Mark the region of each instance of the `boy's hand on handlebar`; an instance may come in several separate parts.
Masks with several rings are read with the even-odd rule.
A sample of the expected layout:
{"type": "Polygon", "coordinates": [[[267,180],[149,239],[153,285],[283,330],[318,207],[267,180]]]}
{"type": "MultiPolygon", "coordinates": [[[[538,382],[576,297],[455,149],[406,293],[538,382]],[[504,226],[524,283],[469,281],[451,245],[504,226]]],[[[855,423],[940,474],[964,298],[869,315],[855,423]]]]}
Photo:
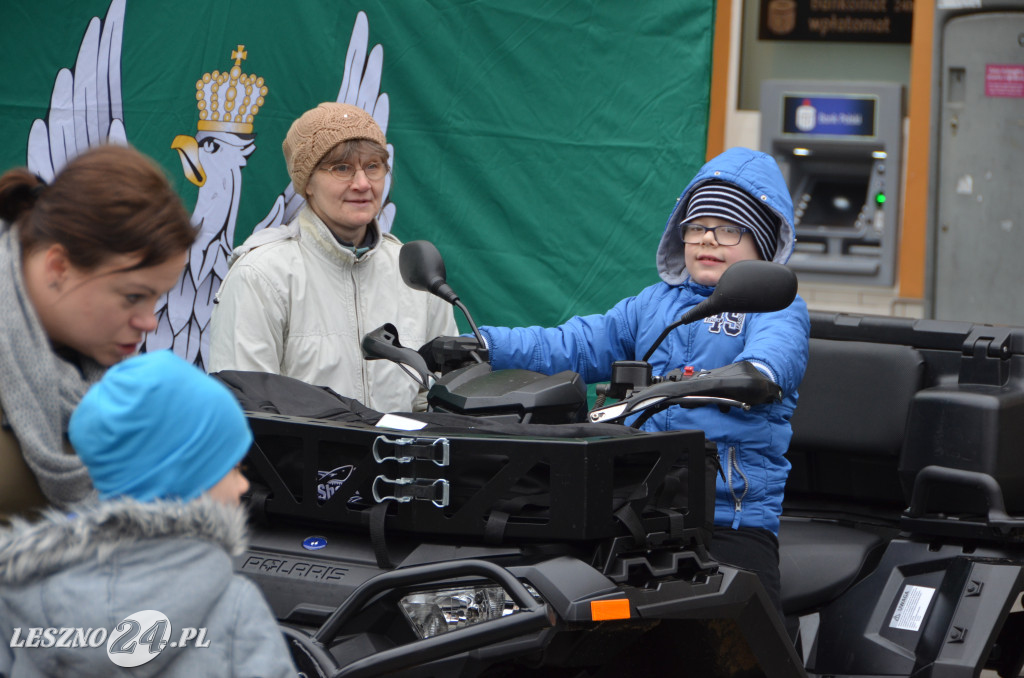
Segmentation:
{"type": "Polygon", "coordinates": [[[468,364],[488,361],[488,350],[480,346],[475,337],[457,336],[440,336],[426,343],[418,349],[419,354],[424,358],[430,370],[443,374],[468,364]]]}

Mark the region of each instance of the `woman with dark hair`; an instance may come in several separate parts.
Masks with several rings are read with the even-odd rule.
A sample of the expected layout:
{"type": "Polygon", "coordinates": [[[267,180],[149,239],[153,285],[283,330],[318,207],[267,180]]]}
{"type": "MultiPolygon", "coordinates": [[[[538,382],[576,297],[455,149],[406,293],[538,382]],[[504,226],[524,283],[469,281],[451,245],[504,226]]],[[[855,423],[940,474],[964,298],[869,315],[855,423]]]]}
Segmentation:
{"type": "Polygon", "coordinates": [[[70,161],[49,185],[23,167],[0,175],[0,305],[4,310],[0,339],[0,516],[26,512],[50,504],[65,507],[95,494],[87,472],[67,441],[66,431],[70,415],[86,390],[112,365],[135,352],[145,333],[156,328],[155,302],[176,283],[195,233],[186,210],[162,171],[148,158],[130,147],[109,145],[89,150],[70,161]]]}

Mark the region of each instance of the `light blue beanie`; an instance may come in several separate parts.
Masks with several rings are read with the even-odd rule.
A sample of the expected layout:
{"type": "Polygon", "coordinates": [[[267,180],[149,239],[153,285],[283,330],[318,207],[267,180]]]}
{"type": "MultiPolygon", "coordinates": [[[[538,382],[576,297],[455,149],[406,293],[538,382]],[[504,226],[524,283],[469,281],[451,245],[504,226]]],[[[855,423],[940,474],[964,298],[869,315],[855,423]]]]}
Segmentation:
{"type": "Polygon", "coordinates": [[[72,445],[84,463],[102,500],[127,495],[143,502],[166,498],[194,499],[215,485],[245,456],[254,439],[240,406],[225,386],[167,349],[130,358],[110,368],[101,379],[88,390],[71,417],[68,432],[72,445]]]}

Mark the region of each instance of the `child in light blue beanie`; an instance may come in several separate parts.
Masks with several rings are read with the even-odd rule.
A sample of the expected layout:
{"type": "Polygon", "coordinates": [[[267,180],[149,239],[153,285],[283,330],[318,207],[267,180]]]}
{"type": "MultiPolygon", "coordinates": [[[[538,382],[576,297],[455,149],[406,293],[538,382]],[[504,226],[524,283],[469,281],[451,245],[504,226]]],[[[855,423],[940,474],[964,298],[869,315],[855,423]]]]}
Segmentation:
{"type": "Polygon", "coordinates": [[[145,502],[160,498],[192,500],[224,480],[239,486],[245,483],[244,476],[233,470],[251,446],[252,436],[244,415],[236,400],[224,386],[170,351],[157,351],[126,360],[109,369],[102,379],[87,392],[69,420],[69,439],[87,468],[102,500],[125,496],[145,502]]]}
{"type": "Polygon", "coordinates": [[[63,675],[74,665],[76,675],[108,675],[146,663],[145,675],[192,677],[196,675],[294,677],[297,673],[279,627],[260,590],[251,581],[235,573],[232,559],[246,550],[246,513],[238,501],[249,485],[237,467],[253,439],[240,407],[225,386],[167,350],[132,357],[112,367],[86,394],[69,421],[69,437],[88,470],[99,495],[99,501],[79,504],[71,515],[51,509],[36,523],[14,518],[10,528],[0,530],[0,638],[12,638],[16,628],[83,628],[104,631],[109,642],[69,647],[0,646],[0,675],[63,675]],[[135,627],[143,641],[120,635],[135,627]]]}

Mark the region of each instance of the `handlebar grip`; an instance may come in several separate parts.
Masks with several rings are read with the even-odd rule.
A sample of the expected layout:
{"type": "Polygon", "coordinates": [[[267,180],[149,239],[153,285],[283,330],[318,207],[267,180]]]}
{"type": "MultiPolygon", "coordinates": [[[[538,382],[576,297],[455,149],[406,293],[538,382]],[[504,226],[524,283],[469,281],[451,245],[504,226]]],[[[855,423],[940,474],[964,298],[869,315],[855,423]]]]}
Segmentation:
{"type": "Polygon", "coordinates": [[[751,406],[781,400],[782,389],[747,361],[700,372],[696,375],[675,380],[665,381],[631,392],[616,404],[592,410],[589,417],[592,422],[621,420],[644,412],[647,416],[673,405],[694,406],[713,404],[723,407],[740,407],[747,410],[751,406]]]}
{"type": "Polygon", "coordinates": [[[425,343],[418,351],[432,371],[444,374],[465,365],[480,362],[488,362],[488,352],[486,348],[481,346],[475,337],[463,336],[440,336],[425,343]]]}

